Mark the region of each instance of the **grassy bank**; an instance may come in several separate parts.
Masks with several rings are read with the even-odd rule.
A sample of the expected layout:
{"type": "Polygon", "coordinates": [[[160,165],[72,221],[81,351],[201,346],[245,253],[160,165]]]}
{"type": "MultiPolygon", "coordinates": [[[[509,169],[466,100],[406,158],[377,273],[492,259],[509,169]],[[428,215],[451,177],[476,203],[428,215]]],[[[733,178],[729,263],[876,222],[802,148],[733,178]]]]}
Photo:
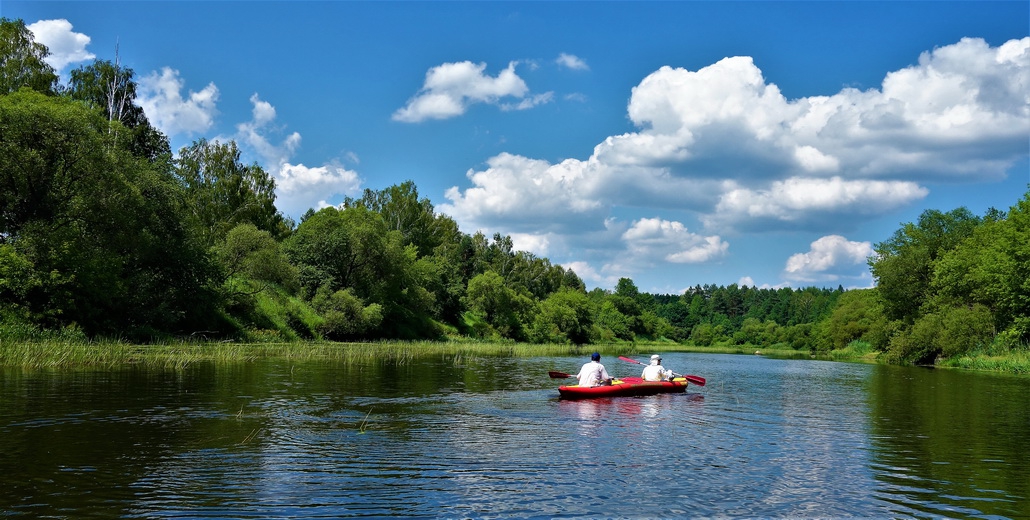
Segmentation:
{"type": "Polygon", "coordinates": [[[262,343],[207,343],[187,342],[147,345],[137,345],[120,342],[79,342],[57,341],[17,342],[1,341],[0,346],[0,366],[13,366],[34,368],[81,367],[114,367],[128,365],[139,365],[159,367],[183,367],[200,362],[246,362],[260,359],[329,360],[348,362],[362,362],[374,360],[407,363],[421,358],[445,356],[461,359],[480,357],[521,357],[586,355],[597,349],[606,355],[635,354],[632,344],[577,347],[569,345],[460,341],[438,342],[379,342],[357,343],[316,342],[262,343]]]}
{"type": "Polygon", "coordinates": [[[939,366],[974,370],[991,371],[1030,375],[1030,351],[1024,350],[1017,350],[1001,355],[993,355],[980,353],[960,356],[943,360],[939,366]]]}
{"type": "Polygon", "coordinates": [[[587,356],[595,350],[607,358],[623,355],[642,358],[654,353],[675,352],[738,354],[761,354],[779,358],[810,358],[809,353],[786,348],[759,348],[749,345],[733,345],[701,347],[668,342],[617,343],[579,346],[551,344],[532,344],[508,342],[485,342],[470,340],[454,340],[442,342],[379,342],[357,343],[321,342],[235,343],[209,342],[187,342],[141,345],[115,341],[97,342],[56,340],[22,342],[0,341],[0,366],[15,366],[35,368],[82,367],[115,367],[125,365],[138,365],[162,367],[183,367],[200,362],[246,362],[260,359],[327,360],[354,362],[384,360],[396,363],[407,363],[420,358],[446,356],[458,359],[490,357],[587,356]]]}
{"type": "MultiPolygon", "coordinates": [[[[779,345],[768,348],[745,345],[692,346],[669,342],[620,343],[582,346],[460,340],[441,342],[378,342],[356,343],[317,342],[253,343],[188,342],[140,345],[116,341],[81,342],[75,341],[45,340],[24,342],[0,341],[0,366],[34,368],[91,367],[111,368],[132,365],[172,368],[181,368],[200,362],[232,363],[268,359],[282,359],[308,361],[327,360],[349,362],[385,361],[402,364],[425,358],[445,356],[458,360],[483,357],[585,356],[596,350],[606,357],[627,356],[640,357],[659,352],[682,352],[763,355],[776,358],[811,358],[837,361],[877,363],[879,354],[857,341],[846,348],[816,355],[779,345]]],[[[1030,350],[1015,350],[1001,355],[976,354],[941,360],[938,366],[983,371],[995,371],[1019,374],[1030,374],[1030,350]]]]}

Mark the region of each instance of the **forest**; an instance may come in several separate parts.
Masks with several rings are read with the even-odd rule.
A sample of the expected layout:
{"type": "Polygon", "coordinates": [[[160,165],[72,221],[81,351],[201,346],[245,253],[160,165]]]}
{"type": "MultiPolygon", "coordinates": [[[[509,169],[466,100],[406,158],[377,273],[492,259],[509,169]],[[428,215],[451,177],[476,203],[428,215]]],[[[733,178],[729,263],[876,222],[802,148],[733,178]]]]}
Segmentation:
{"type": "Polygon", "coordinates": [[[408,181],[345,200],[340,206],[308,210],[297,223],[275,209],[275,179],[256,164],[245,164],[236,143],[198,140],[173,153],[168,138],[151,124],[137,103],[134,72],[115,61],[99,60],[71,71],[66,85],[46,62],[47,48],[33,41],[22,20],[0,19],[0,341],[123,339],[140,343],[173,339],[253,342],[477,339],[492,341],[583,344],[613,342],[659,341],[704,347],[734,345],[783,348],[812,353],[874,353],[885,362],[930,364],[963,354],[1026,351],[1030,340],[1030,188],[1006,211],[992,209],[982,216],[963,208],[927,211],[875,245],[869,263],[876,285],[870,289],[776,288],[700,285],[673,295],[641,293],[630,278],[622,278],[613,290],[589,289],[573,271],[524,251],[515,250],[510,236],[463,233],[408,181]]]}

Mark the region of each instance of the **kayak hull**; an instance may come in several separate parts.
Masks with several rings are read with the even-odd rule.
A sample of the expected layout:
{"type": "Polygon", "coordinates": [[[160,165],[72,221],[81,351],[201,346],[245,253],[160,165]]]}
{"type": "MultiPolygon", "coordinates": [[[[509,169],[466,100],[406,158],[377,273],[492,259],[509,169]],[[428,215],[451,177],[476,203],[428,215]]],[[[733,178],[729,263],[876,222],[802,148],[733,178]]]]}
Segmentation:
{"type": "Polygon", "coordinates": [[[583,399],[609,397],[638,396],[656,395],[662,393],[684,393],[688,385],[687,381],[681,378],[671,381],[649,382],[636,377],[630,377],[616,379],[613,384],[593,387],[581,387],[574,385],[561,386],[558,388],[561,399],[583,399]]]}

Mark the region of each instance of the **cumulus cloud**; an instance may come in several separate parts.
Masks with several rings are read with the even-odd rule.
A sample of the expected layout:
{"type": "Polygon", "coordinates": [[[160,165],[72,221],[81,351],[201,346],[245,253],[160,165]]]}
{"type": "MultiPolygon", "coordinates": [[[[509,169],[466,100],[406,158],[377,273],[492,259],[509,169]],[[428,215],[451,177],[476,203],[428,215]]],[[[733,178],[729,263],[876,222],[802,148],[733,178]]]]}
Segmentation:
{"type": "MultiPolygon", "coordinates": [[[[333,205],[328,201],[334,197],[359,193],[362,181],[358,173],[336,162],[313,167],[290,162],[300,146],[303,137],[297,132],[286,132],[283,126],[277,123],[277,113],[275,107],[255,93],[249,98],[252,105],[251,120],[236,125],[237,133],[233,138],[244,148],[253,152],[261,158],[265,168],[276,180],[276,206],[283,213],[297,218],[310,208],[320,208],[333,205]]],[[[348,154],[351,160],[358,163],[356,155],[348,154]]]]}
{"type": "Polygon", "coordinates": [[[523,223],[525,229],[540,231],[544,229],[569,231],[585,221],[596,221],[604,216],[605,209],[600,202],[581,190],[580,178],[584,173],[578,161],[572,160],[557,165],[516,155],[503,153],[488,160],[484,171],[470,171],[466,174],[474,186],[462,192],[456,187],[451,188],[444,194],[450,202],[441,205],[440,210],[461,222],[480,228],[523,223]]]}
{"type": "Polygon", "coordinates": [[[512,62],[494,78],[485,74],[486,63],[463,62],[447,63],[432,68],[428,71],[422,88],[405,106],[393,113],[392,120],[414,123],[430,119],[446,119],[464,114],[468,107],[475,104],[496,104],[505,110],[522,110],[551,101],[553,94],[548,93],[527,97],[529,89],[525,81],[515,73],[516,62],[512,62]],[[516,98],[515,102],[501,102],[501,99],[516,98]]]}
{"type": "Polygon", "coordinates": [[[509,235],[512,239],[513,246],[516,250],[532,252],[544,258],[549,254],[550,240],[549,234],[535,234],[513,233],[509,235]]]}
{"type": "Polygon", "coordinates": [[[638,259],[661,258],[670,263],[704,263],[724,257],[728,250],[729,245],[718,236],[703,236],[692,233],[680,222],[663,220],[658,218],[644,218],[634,222],[622,236],[631,255],[638,259]]]}
{"type": "Polygon", "coordinates": [[[840,235],[827,235],[811,243],[810,252],[793,254],[787,261],[784,271],[786,278],[793,281],[809,283],[814,282],[836,281],[842,278],[858,278],[869,272],[864,268],[873,251],[871,243],[851,241],[840,235]],[[861,269],[855,268],[862,265],[861,269]]]}
{"type": "MultiPolygon", "coordinates": [[[[1030,152],[1030,37],[992,47],[980,39],[967,38],[923,53],[913,65],[886,74],[880,87],[866,90],[847,88],[827,95],[787,99],[749,57],[729,57],[695,71],[662,66],[633,88],[626,112],[637,130],[608,137],[596,145],[589,157],[556,162],[504,153],[489,159],[485,168],[467,173],[471,186],[450,188],[444,210],[466,228],[485,226],[521,233],[573,233],[602,228],[610,213],[624,208],[686,212],[704,225],[703,234],[693,235],[665,220],[637,221],[625,237],[642,250],[652,245],[666,262],[706,262],[729,254],[722,236],[743,231],[791,230],[827,233],[896,211],[928,196],[930,183],[999,181],[1010,167],[1030,152]],[[677,243],[690,244],[679,249],[666,245],[677,243]]],[[[465,96],[447,95],[456,114],[466,107],[465,96]]],[[[423,95],[443,94],[428,81],[423,95]]],[[[815,271],[797,268],[792,276],[805,276],[815,271]]],[[[482,68],[472,68],[470,78],[482,77],[482,68]]]]}
{"type": "Polygon", "coordinates": [[[35,41],[44,45],[49,49],[50,55],[44,60],[59,72],[70,64],[92,60],[96,58],[94,54],[85,49],[91,41],[90,36],[72,31],[73,26],[67,19],[54,19],[50,20],[41,20],[25,26],[32,32],[35,41]]]}
{"type": "Polygon", "coordinates": [[[561,53],[555,61],[559,66],[573,70],[589,70],[589,67],[585,61],[574,55],[565,53],[561,53]]]}
{"type": "Polygon", "coordinates": [[[792,228],[807,229],[821,229],[832,223],[848,218],[880,215],[926,196],[929,192],[926,188],[910,181],[847,181],[838,176],[829,179],[794,177],[772,182],[767,188],[751,189],[740,186],[729,189],[722,194],[714,212],[702,218],[708,228],[717,229],[759,230],[792,228]]]}
{"type": "Polygon", "coordinates": [[[178,71],[165,66],[160,72],[155,71],[139,79],[137,101],[144,111],[151,123],[167,135],[171,136],[183,134],[190,135],[203,132],[211,128],[218,113],[216,106],[219,96],[219,90],[212,82],[198,92],[189,91],[185,99],[182,94],[185,84],[178,71]]]}
{"type": "Polygon", "coordinates": [[[357,172],[334,163],[316,167],[310,167],[300,164],[283,163],[275,174],[277,199],[276,206],[285,214],[297,217],[311,208],[319,208],[331,206],[328,199],[338,195],[355,195],[359,193],[362,181],[357,172]]]}

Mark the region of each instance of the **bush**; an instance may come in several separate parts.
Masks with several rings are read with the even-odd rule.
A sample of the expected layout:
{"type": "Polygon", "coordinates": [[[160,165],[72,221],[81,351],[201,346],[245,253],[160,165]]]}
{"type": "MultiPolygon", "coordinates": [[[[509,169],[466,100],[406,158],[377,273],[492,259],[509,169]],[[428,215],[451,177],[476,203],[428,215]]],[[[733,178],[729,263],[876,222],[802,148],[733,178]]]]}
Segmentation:
{"type": "Polygon", "coordinates": [[[990,344],[995,334],[992,312],[983,305],[976,304],[971,307],[958,307],[950,309],[944,312],[940,321],[941,327],[936,336],[936,346],[943,356],[951,357],[982,349],[990,344]]]}
{"type": "Polygon", "coordinates": [[[44,329],[8,313],[3,313],[0,317],[0,341],[21,342],[30,342],[53,341],[76,343],[87,343],[89,339],[79,326],[73,324],[53,329],[44,329]]]}
{"type": "Polygon", "coordinates": [[[323,316],[323,321],[317,327],[318,332],[326,339],[337,340],[347,340],[358,339],[381,324],[383,318],[382,307],[375,303],[365,306],[361,299],[355,296],[350,288],[333,292],[326,285],[318,290],[311,304],[323,316]]]}

